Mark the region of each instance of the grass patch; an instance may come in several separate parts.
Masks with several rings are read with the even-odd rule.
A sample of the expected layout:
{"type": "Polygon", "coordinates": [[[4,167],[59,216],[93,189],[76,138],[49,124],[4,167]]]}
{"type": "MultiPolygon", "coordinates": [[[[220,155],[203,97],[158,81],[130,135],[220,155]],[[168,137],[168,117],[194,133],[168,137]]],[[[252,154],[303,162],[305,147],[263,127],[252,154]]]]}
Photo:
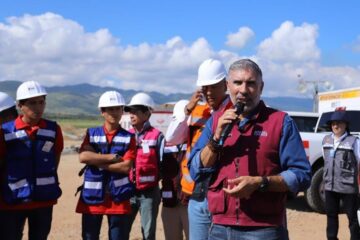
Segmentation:
{"type": "Polygon", "coordinates": [[[103,119],[84,119],[80,118],[76,119],[69,119],[64,118],[60,119],[56,119],[56,120],[61,127],[67,127],[67,126],[79,129],[84,129],[103,125],[103,119]]]}

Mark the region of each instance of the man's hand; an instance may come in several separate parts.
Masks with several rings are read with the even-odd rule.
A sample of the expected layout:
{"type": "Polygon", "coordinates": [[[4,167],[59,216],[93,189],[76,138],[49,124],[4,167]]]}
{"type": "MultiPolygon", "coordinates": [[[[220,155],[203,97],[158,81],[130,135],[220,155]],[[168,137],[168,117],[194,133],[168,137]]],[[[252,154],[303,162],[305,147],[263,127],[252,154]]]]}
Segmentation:
{"type": "Polygon", "coordinates": [[[234,197],[249,199],[251,195],[254,191],[258,189],[261,183],[262,179],[260,176],[242,176],[237,178],[228,180],[228,184],[226,188],[223,188],[224,191],[231,196],[234,197]]]}
{"type": "Polygon", "coordinates": [[[185,107],[184,111],[186,115],[189,115],[193,110],[196,106],[198,102],[202,100],[203,96],[202,94],[202,90],[200,89],[198,90],[196,90],[192,96],[189,102],[185,107]]]}
{"type": "Polygon", "coordinates": [[[218,122],[214,135],[215,140],[219,140],[222,132],[226,125],[231,123],[237,119],[238,117],[238,116],[235,112],[236,110],[232,108],[227,110],[223,113],[223,115],[219,118],[218,122]]]}

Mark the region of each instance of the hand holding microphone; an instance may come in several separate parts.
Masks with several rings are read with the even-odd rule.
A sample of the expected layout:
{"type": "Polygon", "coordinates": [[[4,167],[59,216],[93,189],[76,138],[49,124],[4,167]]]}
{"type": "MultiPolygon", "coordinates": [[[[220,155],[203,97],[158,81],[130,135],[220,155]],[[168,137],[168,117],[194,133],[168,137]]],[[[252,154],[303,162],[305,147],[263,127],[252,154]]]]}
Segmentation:
{"type": "MultiPolygon", "coordinates": [[[[222,146],[225,140],[228,136],[231,131],[233,126],[236,121],[236,118],[229,123],[226,124],[223,129],[220,135],[219,144],[222,146]]],[[[237,116],[243,113],[245,105],[245,104],[241,102],[237,102],[235,106],[234,105],[235,113],[237,116]]]]}

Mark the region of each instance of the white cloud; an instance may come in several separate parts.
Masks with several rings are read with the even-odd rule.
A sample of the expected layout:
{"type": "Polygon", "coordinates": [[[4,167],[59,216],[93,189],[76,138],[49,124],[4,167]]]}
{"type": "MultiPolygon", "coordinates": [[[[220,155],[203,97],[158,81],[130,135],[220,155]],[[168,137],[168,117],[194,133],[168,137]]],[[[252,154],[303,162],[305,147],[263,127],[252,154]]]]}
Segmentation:
{"type": "MultiPolygon", "coordinates": [[[[207,39],[200,37],[193,42],[187,43],[179,36],[175,36],[162,43],[152,44],[145,42],[138,45],[124,45],[106,29],[100,29],[95,32],[88,32],[78,23],[53,13],[46,13],[38,16],[25,15],[21,17],[11,17],[4,23],[0,23],[0,80],[37,80],[46,86],[61,85],[69,85],[83,83],[144,91],[158,91],[162,93],[191,92],[195,89],[197,69],[202,61],[210,57],[217,58],[223,61],[227,67],[234,61],[241,57],[236,53],[228,50],[215,51],[207,39]]],[[[357,86],[360,78],[360,69],[345,66],[325,67],[320,65],[320,51],[316,43],[318,32],[318,27],[307,23],[297,26],[290,22],[285,22],[273,32],[272,36],[260,43],[257,54],[249,56],[240,56],[250,58],[258,62],[264,73],[265,87],[263,95],[268,96],[300,96],[296,89],[298,81],[297,74],[301,74],[307,80],[328,80],[333,82],[336,89],[357,86]]]]}
{"type": "Polygon", "coordinates": [[[320,58],[320,50],[316,44],[316,39],[318,35],[318,29],[317,25],[313,24],[304,23],[300,26],[295,26],[291,21],[287,21],[282,23],[280,27],[274,31],[270,37],[261,42],[258,48],[258,55],[262,57],[270,60],[287,62],[298,61],[303,62],[317,60],[320,58]]]}
{"type": "Polygon", "coordinates": [[[21,17],[14,17],[8,18],[6,23],[0,23],[0,53],[2,57],[0,61],[0,75],[2,80],[9,79],[22,80],[36,80],[47,86],[73,84],[86,82],[97,85],[119,87],[117,88],[151,91],[158,91],[166,93],[175,92],[192,92],[195,88],[197,68],[202,61],[209,57],[222,58],[221,54],[213,50],[205,38],[199,38],[191,44],[185,43],[178,35],[163,43],[151,45],[145,42],[135,46],[134,45],[122,46],[119,40],[112,36],[108,29],[101,29],[95,32],[86,32],[82,26],[71,20],[65,19],[61,16],[53,13],[46,13],[38,16],[25,15],[21,17]]]}
{"type": "Polygon", "coordinates": [[[242,27],[237,30],[239,31],[235,33],[231,33],[227,35],[227,40],[226,45],[232,47],[241,49],[242,48],[246,45],[251,38],[255,35],[253,31],[248,27],[242,27]]]}

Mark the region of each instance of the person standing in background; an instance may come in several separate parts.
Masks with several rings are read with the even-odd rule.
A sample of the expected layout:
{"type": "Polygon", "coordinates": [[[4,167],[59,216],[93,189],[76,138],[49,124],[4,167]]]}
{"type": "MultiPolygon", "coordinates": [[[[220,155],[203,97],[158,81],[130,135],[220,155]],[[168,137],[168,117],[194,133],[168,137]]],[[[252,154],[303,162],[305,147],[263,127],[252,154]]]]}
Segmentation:
{"type": "Polygon", "coordinates": [[[59,184],[57,170],[63,148],[63,136],[60,126],[55,122],[48,120],[42,118],[45,109],[47,92],[44,87],[37,82],[33,81],[28,81],[21,84],[17,89],[16,98],[20,110],[22,114],[12,121],[3,124],[0,130],[0,159],[1,173],[4,177],[2,181],[0,209],[6,211],[6,221],[3,226],[6,230],[4,239],[9,240],[18,240],[22,239],[25,221],[28,220],[28,240],[46,240],[51,230],[53,207],[62,193],[59,184]]]}
{"type": "MultiPolygon", "coordinates": [[[[185,161],[184,156],[186,152],[186,141],[182,144],[178,145],[170,145],[166,144],[163,157],[162,166],[162,186],[161,193],[163,205],[161,216],[163,224],[165,237],[166,240],[178,240],[189,239],[189,228],[187,206],[188,206],[189,196],[182,191],[180,181],[182,176],[180,172],[182,161],[185,161]]],[[[189,100],[180,100],[175,105],[173,111],[173,118],[177,118],[177,115],[184,115],[184,107],[188,104],[189,100]]],[[[171,121],[169,128],[170,129],[172,128],[171,124],[175,124],[171,121]]]]}
{"type": "MultiPolygon", "coordinates": [[[[0,92],[0,128],[1,130],[1,125],[6,122],[11,121],[17,118],[18,117],[18,113],[16,109],[16,103],[14,99],[6,93],[4,92],[0,92]]],[[[0,210],[0,239],[4,239],[6,230],[4,227],[6,220],[6,211],[0,210]]],[[[0,183],[1,185],[1,180],[0,183]]]]}
{"type": "Polygon", "coordinates": [[[359,225],[357,215],[357,211],[359,206],[358,199],[359,188],[358,187],[358,173],[360,157],[360,141],[357,137],[350,134],[349,127],[349,122],[347,118],[347,112],[344,110],[338,110],[333,112],[327,124],[331,127],[332,133],[324,137],[323,142],[324,176],[323,174],[325,194],[325,207],[327,218],[327,225],[326,232],[328,240],[336,240],[338,232],[339,224],[338,214],[340,213],[340,201],[342,201],[344,210],[348,218],[351,240],[356,240],[360,239],[359,225]]]}
{"type": "Polygon", "coordinates": [[[131,208],[129,199],[133,196],[133,186],[129,179],[129,172],[136,157],[136,144],[134,135],[123,129],[119,123],[123,113],[123,109],[125,102],[121,94],[115,91],[107,91],[100,96],[98,106],[104,119],[103,126],[88,129],[85,137],[80,149],[79,161],[86,165],[83,172],[84,176],[84,183],[81,188],[81,193],[76,210],[76,212],[82,214],[82,239],[87,240],[92,240],[99,239],[103,216],[106,215],[108,220],[108,240],[122,240],[129,239],[129,233],[128,226],[130,219],[131,208]]]}
{"type": "Polygon", "coordinates": [[[16,103],[14,99],[10,96],[7,94],[3,92],[0,92],[0,127],[1,129],[1,124],[15,119],[18,117],[18,113],[16,109],[16,103]]]}
{"type": "Polygon", "coordinates": [[[199,88],[192,96],[189,102],[184,109],[184,113],[173,118],[170,126],[166,134],[166,141],[172,145],[178,145],[187,142],[187,150],[186,155],[181,167],[182,175],[181,183],[182,191],[186,194],[191,195],[188,206],[189,228],[189,234],[190,240],[203,240],[208,239],[208,234],[211,223],[211,216],[208,207],[208,202],[206,197],[208,186],[211,176],[208,172],[204,171],[198,179],[194,182],[189,173],[188,159],[191,151],[199,138],[207,120],[216,112],[222,112],[231,101],[226,93],[226,73],[225,66],[219,60],[213,59],[207,59],[198,67],[198,76],[196,84],[199,88]]]}
{"type": "Polygon", "coordinates": [[[139,210],[141,219],[141,227],[143,239],[148,240],[156,240],[156,222],[160,201],[160,191],[159,187],[160,173],[160,164],[164,147],[164,139],[163,135],[159,130],[152,127],[149,121],[152,111],[155,105],[153,100],[147,93],[139,93],[133,96],[129,104],[125,107],[125,111],[130,113],[130,121],[133,128],[129,131],[135,134],[137,149],[137,156],[130,174],[130,179],[135,185],[135,194],[130,200],[132,211],[129,227],[130,230],[139,210]]]}

